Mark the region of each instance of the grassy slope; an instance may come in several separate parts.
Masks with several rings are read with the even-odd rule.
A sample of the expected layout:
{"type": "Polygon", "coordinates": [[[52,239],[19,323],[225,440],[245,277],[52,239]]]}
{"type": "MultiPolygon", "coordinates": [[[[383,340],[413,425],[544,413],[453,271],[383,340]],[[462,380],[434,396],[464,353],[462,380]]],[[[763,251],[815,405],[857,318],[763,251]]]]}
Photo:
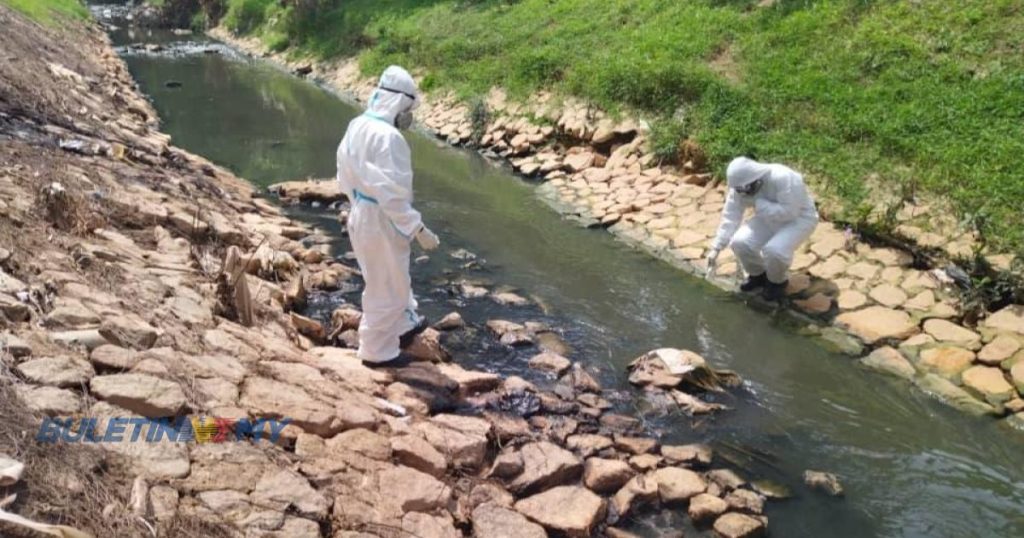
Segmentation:
{"type": "Polygon", "coordinates": [[[81,0],[0,0],[0,4],[3,4],[23,13],[33,20],[46,24],[53,24],[56,20],[56,16],[69,16],[74,18],[83,19],[88,16],[88,12],[81,0]]]}
{"type": "Polygon", "coordinates": [[[592,99],[610,109],[634,107],[654,116],[656,149],[670,154],[681,136],[692,135],[708,150],[717,166],[739,153],[792,164],[816,179],[818,190],[843,203],[847,220],[858,220],[872,209],[870,180],[903,193],[921,191],[945,196],[998,247],[1024,253],[1024,40],[1024,4],[1019,0],[778,0],[773,7],[759,8],[757,0],[568,0],[472,1],[432,0],[321,0],[315,16],[302,16],[301,7],[284,10],[276,0],[229,0],[228,23],[240,31],[257,31],[276,47],[290,46],[322,56],[361,54],[362,66],[372,74],[390,62],[427,69],[427,86],[453,88],[468,97],[499,84],[522,96],[541,86],[592,99]]]}

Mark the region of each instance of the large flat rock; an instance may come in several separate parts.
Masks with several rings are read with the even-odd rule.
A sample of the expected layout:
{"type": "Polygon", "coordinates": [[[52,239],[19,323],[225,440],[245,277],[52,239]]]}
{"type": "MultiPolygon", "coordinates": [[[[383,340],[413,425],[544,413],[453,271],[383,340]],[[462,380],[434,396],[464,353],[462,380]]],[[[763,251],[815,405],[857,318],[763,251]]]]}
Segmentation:
{"type": "Polygon", "coordinates": [[[175,416],[185,409],[186,399],[181,387],[175,382],[145,374],[127,373],[92,377],[90,387],[92,394],[98,398],[129,410],[140,415],[151,418],[175,416]]]}
{"type": "Polygon", "coordinates": [[[520,451],[523,462],[523,472],[510,483],[510,489],[521,494],[527,494],[547,488],[567,483],[576,479],[580,475],[583,466],[581,460],[571,452],[549,442],[542,441],[525,445],[520,451]]]}
{"type": "Polygon", "coordinates": [[[528,518],[539,523],[545,527],[571,537],[587,537],[592,535],[591,531],[604,517],[606,506],[602,498],[585,488],[577,486],[559,486],[517,502],[514,508],[528,518]]]}
{"type": "Polygon", "coordinates": [[[886,340],[901,340],[909,337],[920,331],[909,315],[905,312],[879,306],[873,306],[864,309],[842,313],[835,319],[835,324],[839,327],[850,332],[865,342],[870,345],[886,340]]]}
{"type": "Polygon", "coordinates": [[[472,513],[473,534],[474,538],[547,538],[547,534],[541,526],[528,520],[525,516],[513,510],[491,503],[485,503],[474,509],[472,513]]]}

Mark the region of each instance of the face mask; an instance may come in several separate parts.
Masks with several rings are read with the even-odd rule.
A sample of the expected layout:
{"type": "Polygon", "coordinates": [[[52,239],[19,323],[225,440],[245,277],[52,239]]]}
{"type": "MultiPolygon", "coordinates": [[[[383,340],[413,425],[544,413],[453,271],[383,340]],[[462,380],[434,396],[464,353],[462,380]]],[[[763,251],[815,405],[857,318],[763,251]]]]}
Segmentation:
{"type": "Polygon", "coordinates": [[[409,110],[398,113],[396,116],[394,122],[395,127],[401,130],[406,130],[410,128],[413,122],[413,115],[412,111],[409,110]]]}
{"type": "Polygon", "coordinates": [[[763,180],[759,179],[741,188],[736,188],[734,189],[737,193],[745,195],[752,195],[757,193],[763,184],[763,180]]]}

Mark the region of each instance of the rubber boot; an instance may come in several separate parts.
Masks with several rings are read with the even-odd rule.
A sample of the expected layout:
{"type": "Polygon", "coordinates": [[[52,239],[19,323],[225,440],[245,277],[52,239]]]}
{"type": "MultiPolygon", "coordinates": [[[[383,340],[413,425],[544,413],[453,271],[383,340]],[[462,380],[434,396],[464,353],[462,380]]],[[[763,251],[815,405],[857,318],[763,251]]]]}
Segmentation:
{"type": "Polygon", "coordinates": [[[411,346],[416,336],[425,331],[428,326],[428,322],[426,317],[421,317],[419,323],[414,327],[400,336],[400,349],[405,349],[411,346]]]}
{"type": "Polygon", "coordinates": [[[768,301],[774,302],[778,302],[786,297],[786,289],[788,285],[788,280],[781,283],[775,283],[768,281],[766,281],[763,293],[763,298],[768,301]]]}
{"type": "Polygon", "coordinates": [[[768,282],[765,272],[758,275],[750,275],[745,282],[740,285],[739,289],[743,292],[751,292],[766,285],[768,282]]]}

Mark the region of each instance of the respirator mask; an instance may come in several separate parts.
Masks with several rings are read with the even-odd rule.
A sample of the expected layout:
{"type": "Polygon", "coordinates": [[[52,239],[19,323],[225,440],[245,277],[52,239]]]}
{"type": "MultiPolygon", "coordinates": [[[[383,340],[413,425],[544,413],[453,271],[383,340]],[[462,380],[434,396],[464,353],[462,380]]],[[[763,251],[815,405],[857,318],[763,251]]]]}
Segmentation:
{"type": "Polygon", "coordinates": [[[406,130],[410,128],[413,122],[413,108],[416,102],[416,96],[400,90],[381,86],[380,89],[388,92],[400,94],[412,100],[412,104],[410,104],[408,108],[397,114],[394,120],[394,126],[401,130],[406,130]]]}

